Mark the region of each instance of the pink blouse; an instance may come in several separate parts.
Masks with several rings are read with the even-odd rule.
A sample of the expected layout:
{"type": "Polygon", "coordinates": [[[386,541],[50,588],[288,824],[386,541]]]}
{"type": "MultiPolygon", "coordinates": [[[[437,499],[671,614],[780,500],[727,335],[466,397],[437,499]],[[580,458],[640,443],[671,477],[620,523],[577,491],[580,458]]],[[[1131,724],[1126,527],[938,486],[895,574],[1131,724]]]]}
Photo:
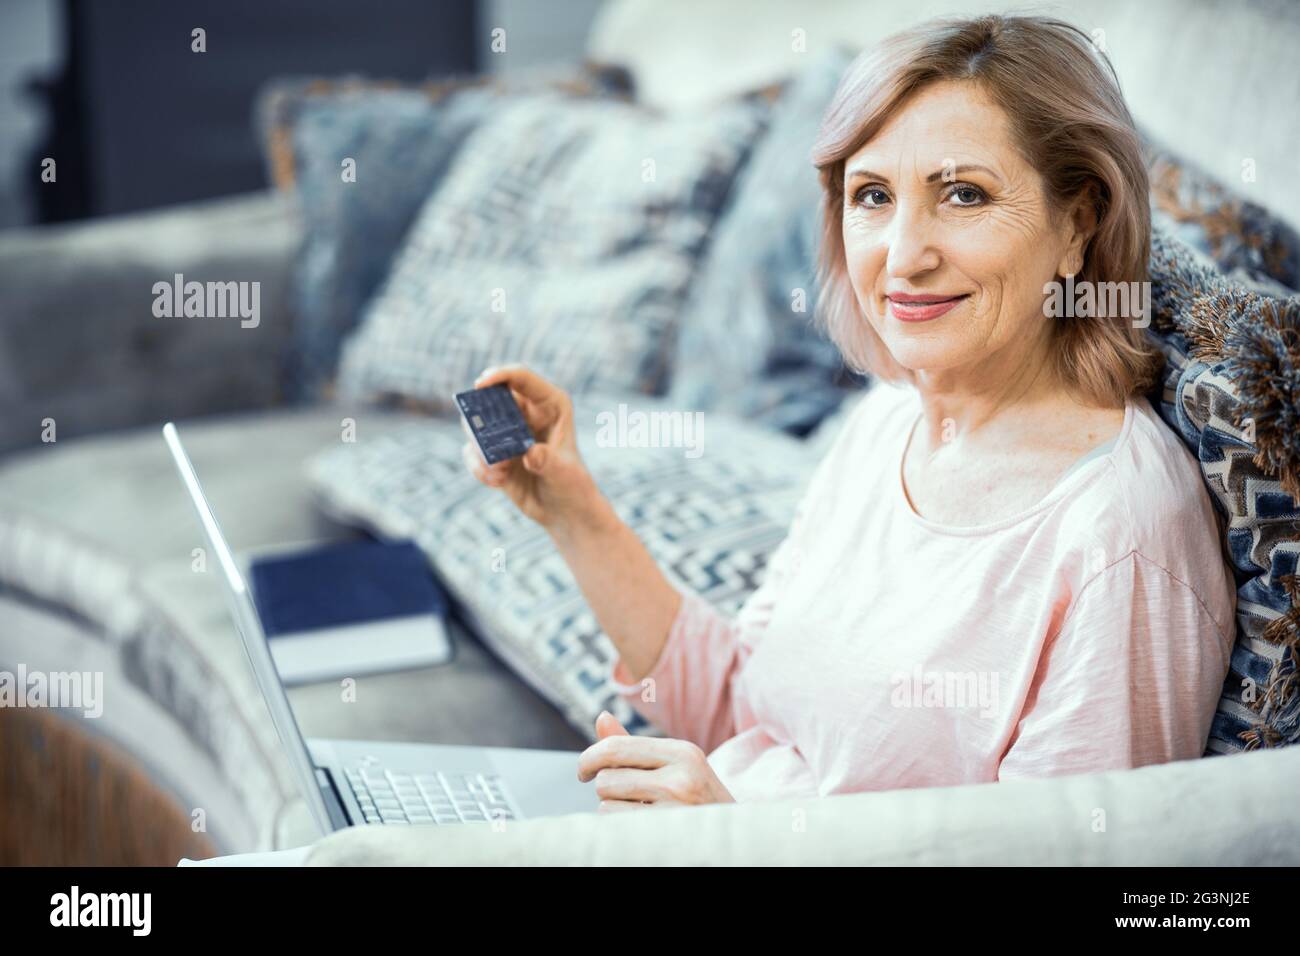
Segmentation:
{"type": "Polygon", "coordinates": [[[1235,585],[1222,555],[1216,519],[1195,460],[1142,397],[1130,400],[1115,447],[1066,474],[1043,499],[1012,517],[976,527],[943,526],[916,515],[902,491],[902,452],[921,409],[914,389],[881,383],[866,394],[812,478],[786,539],[771,558],[764,582],[732,620],[694,594],[686,594],[658,663],[643,681],[630,685],[621,661],[614,666],[614,683],[639,711],[665,732],[704,747],[714,770],[738,801],[946,785],[1125,768],[1201,756],[1227,671],[1234,630],[1235,585]]]}

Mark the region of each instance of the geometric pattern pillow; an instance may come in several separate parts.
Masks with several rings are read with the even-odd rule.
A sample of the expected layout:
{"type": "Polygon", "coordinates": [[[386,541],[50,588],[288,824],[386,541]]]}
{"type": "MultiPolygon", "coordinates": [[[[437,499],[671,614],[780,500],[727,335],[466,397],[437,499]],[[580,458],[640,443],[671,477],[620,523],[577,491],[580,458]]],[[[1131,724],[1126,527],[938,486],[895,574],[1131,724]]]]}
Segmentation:
{"type": "Polygon", "coordinates": [[[296,267],[294,339],[285,369],[295,398],[325,393],[334,375],[342,340],[354,328],[367,301],[379,287],[420,208],[446,172],[467,135],[508,96],[530,95],[541,88],[576,96],[620,96],[619,78],[611,71],[586,66],[530,69],[510,78],[469,77],[406,85],[359,79],[276,80],[259,94],[258,114],[271,177],[279,189],[296,191],[305,236],[296,267]],[[354,163],[355,177],[343,178],[344,160],[354,163]]]}
{"type": "Polygon", "coordinates": [[[1294,743],[1300,740],[1300,527],[1300,298],[1274,299],[1232,286],[1202,264],[1179,242],[1157,231],[1151,244],[1152,324],[1148,330],[1168,359],[1162,380],[1150,397],[1162,417],[1196,455],[1207,488],[1225,527],[1225,556],[1233,567],[1237,585],[1237,634],[1224,691],[1212,725],[1206,753],[1226,753],[1294,743]]]}
{"type": "MultiPolygon", "coordinates": [[[[459,450],[466,439],[458,423],[428,418],[375,438],[332,447],[309,461],[308,476],[323,508],[345,522],[364,525],[387,539],[413,539],[485,643],[565,715],[577,731],[591,737],[598,712],[607,708],[630,728],[651,729],[610,687],[609,674],[616,655],[547,534],[517,510],[501,492],[484,487],[465,471],[459,450]]],[[[734,612],[758,585],[769,555],[784,537],[812,462],[796,439],[710,414],[703,432],[703,454],[688,459],[680,448],[604,448],[596,443],[596,414],[629,398],[606,401],[590,396],[574,400],[582,456],[605,494],[675,584],[701,594],[726,612],[734,612]]],[[[652,399],[633,398],[632,409],[648,411],[668,408],[652,399]]]]}
{"type": "Polygon", "coordinates": [[[413,225],[385,283],[369,305],[361,325],[345,345],[339,373],[339,392],[352,399],[397,396],[446,407],[451,394],[468,386],[483,367],[505,361],[523,361],[571,392],[655,392],[664,386],[677,319],[701,253],[737,171],[761,126],[764,108],[742,100],[705,112],[670,118],[622,102],[540,95],[502,102],[471,135],[413,225]]]}

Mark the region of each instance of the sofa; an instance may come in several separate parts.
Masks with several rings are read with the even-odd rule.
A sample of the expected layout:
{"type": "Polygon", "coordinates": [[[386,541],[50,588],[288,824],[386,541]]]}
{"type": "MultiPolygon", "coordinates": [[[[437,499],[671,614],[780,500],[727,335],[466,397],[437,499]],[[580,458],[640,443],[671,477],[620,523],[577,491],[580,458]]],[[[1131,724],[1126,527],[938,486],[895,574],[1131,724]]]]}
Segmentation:
{"type": "MultiPolygon", "coordinates": [[[[636,732],[656,733],[610,692],[611,648],[544,536],[462,470],[459,426],[442,397],[492,359],[526,357],[574,391],[584,454],[606,493],[678,584],[732,610],[757,586],[808,475],[865,383],[847,372],[811,323],[813,282],[815,180],[801,161],[825,101],[854,49],[930,14],[987,12],[1000,3],[919,2],[861,17],[843,0],[800,9],[785,4],[610,0],[592,28],[585,62],[507,78],[459,78],[406,89],[356,78],[290,79],[267,90],[256,110],[273,188],[264,193],[108,220],[0,235],[0,385],[10,410],[0,434],[0,668],[103,670],[112,705],[94,722],[56,713],[0,711],[0,804],[21,808],[0,822],[0,862],[152,863],[307,845],[315,835],[229,623],[216,580],[194,569],[199,533],[157,430],[174,418],[229,540],[244,555],[370,535],[416,541],[454,601],[461,654],[454,670],[376,677],[361,693],[385,705],[342,711],[330,685],[295,690],[293,704],[308,734],[581,749],[605,707],[636,732]],[[150,308],[152,284],[173,277],[259,282],[261,312],[255,328],[216,318],[160,319],[150,308]],[[677,448],[609,447],[598,438],[597,417],[624,405],[642,413],[704,410],[707,453],[694,460],[677,448]],[[541,211],[500,242],[485,195],[510,172],[546,168],[552,175],[525,198],[541,211]],[[353,160],[357,183],[380,167],[382,185],[360,197],[338,190],[340,156],[353,160]],[[509,327],[512,310],[525,311],[547,339],[509,327]],[[635,189],[598,171],[613,166],[641,178],[635,189]]],[[[1300,76],[1285,64],[1300,35],[1300,15],[1275,3],[1246,4],[1227,18],[1216,4],[1092,2],[1049,7],[1086,27],[1110,53],[1151,154],[1156,336],[1169,362],[1151,401],[1200,461],[1239,583],[1237,649],[1204,759],[1159,767],[1036,781],[602,817],[586,814],[480,830],[346,830],[313,843],[310,864],[438,863],[765,864],[821,863],[1290,864],[1300,862],[1298,653],[1300,525],[1300,395],[1297,379],[1300,202],[1283,171],[1300,130],[1294,111],[1300,76]]]]}

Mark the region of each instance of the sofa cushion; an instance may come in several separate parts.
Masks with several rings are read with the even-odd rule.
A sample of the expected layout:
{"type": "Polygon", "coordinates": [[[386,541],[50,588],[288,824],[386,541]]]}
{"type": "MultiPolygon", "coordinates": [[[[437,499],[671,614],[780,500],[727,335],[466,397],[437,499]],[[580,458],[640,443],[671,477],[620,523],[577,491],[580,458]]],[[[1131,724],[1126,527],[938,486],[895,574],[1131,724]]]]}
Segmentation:
{"type": "Polygon", "coordinates": [[[507,360],[527,362],[569,391],[654,392],[664,384],[677,317],[701,252],[736,171],[761,125],[763,107],[748,100],[690,117],[664,118],[620,102],[539,96],[503,104],[471,135],[450,172],[422,209],[389,276],[344,350],[338,384],[347,397],[402,396],[444,406],[486,366],[507,360]]]}
{"type": "Polygon", "coordinates": [[[442,178],[466,137],[504,98],[530,95],[540,89],[571,96],[610,96],[627,94],[615,73],[591,66],[529,69],[509,78],[459,77],[417,85],[354,79],[275,80],[258,98],[258,119],[271,177],[280,189],[296,189],[306,234],[296,270],[294,296],[297,318],[288,367],[291,389],[300,396],[322,392],[333,378],[342,339],[357,324],[363,306],[381,283],[402,240],[426,198],[442,178]],[[342,165],[346,159],[354,162],[355,178],[345,180],[342,165]]]}
{"type": "MultiPolygon", "coordinates": [[[[464,468],[460,449],[466,438],[458,423],[428,418],[368,441],[324,450],[308,464],[309,475],[327,512],[392,537],[412,538],[424,549],[437,573],[486,643],[562,710],[579,731],[591,736],[596,715],[608,708],[630,728],[646,728],[644,723],[612,689],[609,678],[615,655],[560,555],[542,529],[520,514],[502,493],[479,484],[464,468]]],[[[672,411],[661,400],[577,398],[575,413],[583,455],[598,484],[675,584],[703,595],[724,610],[735,611],[757,585],[769,555],[783,537],[811,463],[796,439],[710,414],[701,456],[687,459],[683,449],[614,447],[597,442],[597,415],[631,401],[630,412],[672,411]]]]}

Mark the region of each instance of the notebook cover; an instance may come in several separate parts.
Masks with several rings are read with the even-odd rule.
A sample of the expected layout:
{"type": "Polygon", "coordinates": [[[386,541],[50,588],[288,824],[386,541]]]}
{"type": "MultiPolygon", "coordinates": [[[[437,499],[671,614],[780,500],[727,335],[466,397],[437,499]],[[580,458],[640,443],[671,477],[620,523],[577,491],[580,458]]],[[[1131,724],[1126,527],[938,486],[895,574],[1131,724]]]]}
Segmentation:
{"type": "Polygon", "coordinates": [[[254,598],[268,638],[358,623],[425,614],[445,618],[448,604],[423,555],[414,543],[364,540],[323,547],[287,555],[254,559],[250,569],[254,598]]]}

